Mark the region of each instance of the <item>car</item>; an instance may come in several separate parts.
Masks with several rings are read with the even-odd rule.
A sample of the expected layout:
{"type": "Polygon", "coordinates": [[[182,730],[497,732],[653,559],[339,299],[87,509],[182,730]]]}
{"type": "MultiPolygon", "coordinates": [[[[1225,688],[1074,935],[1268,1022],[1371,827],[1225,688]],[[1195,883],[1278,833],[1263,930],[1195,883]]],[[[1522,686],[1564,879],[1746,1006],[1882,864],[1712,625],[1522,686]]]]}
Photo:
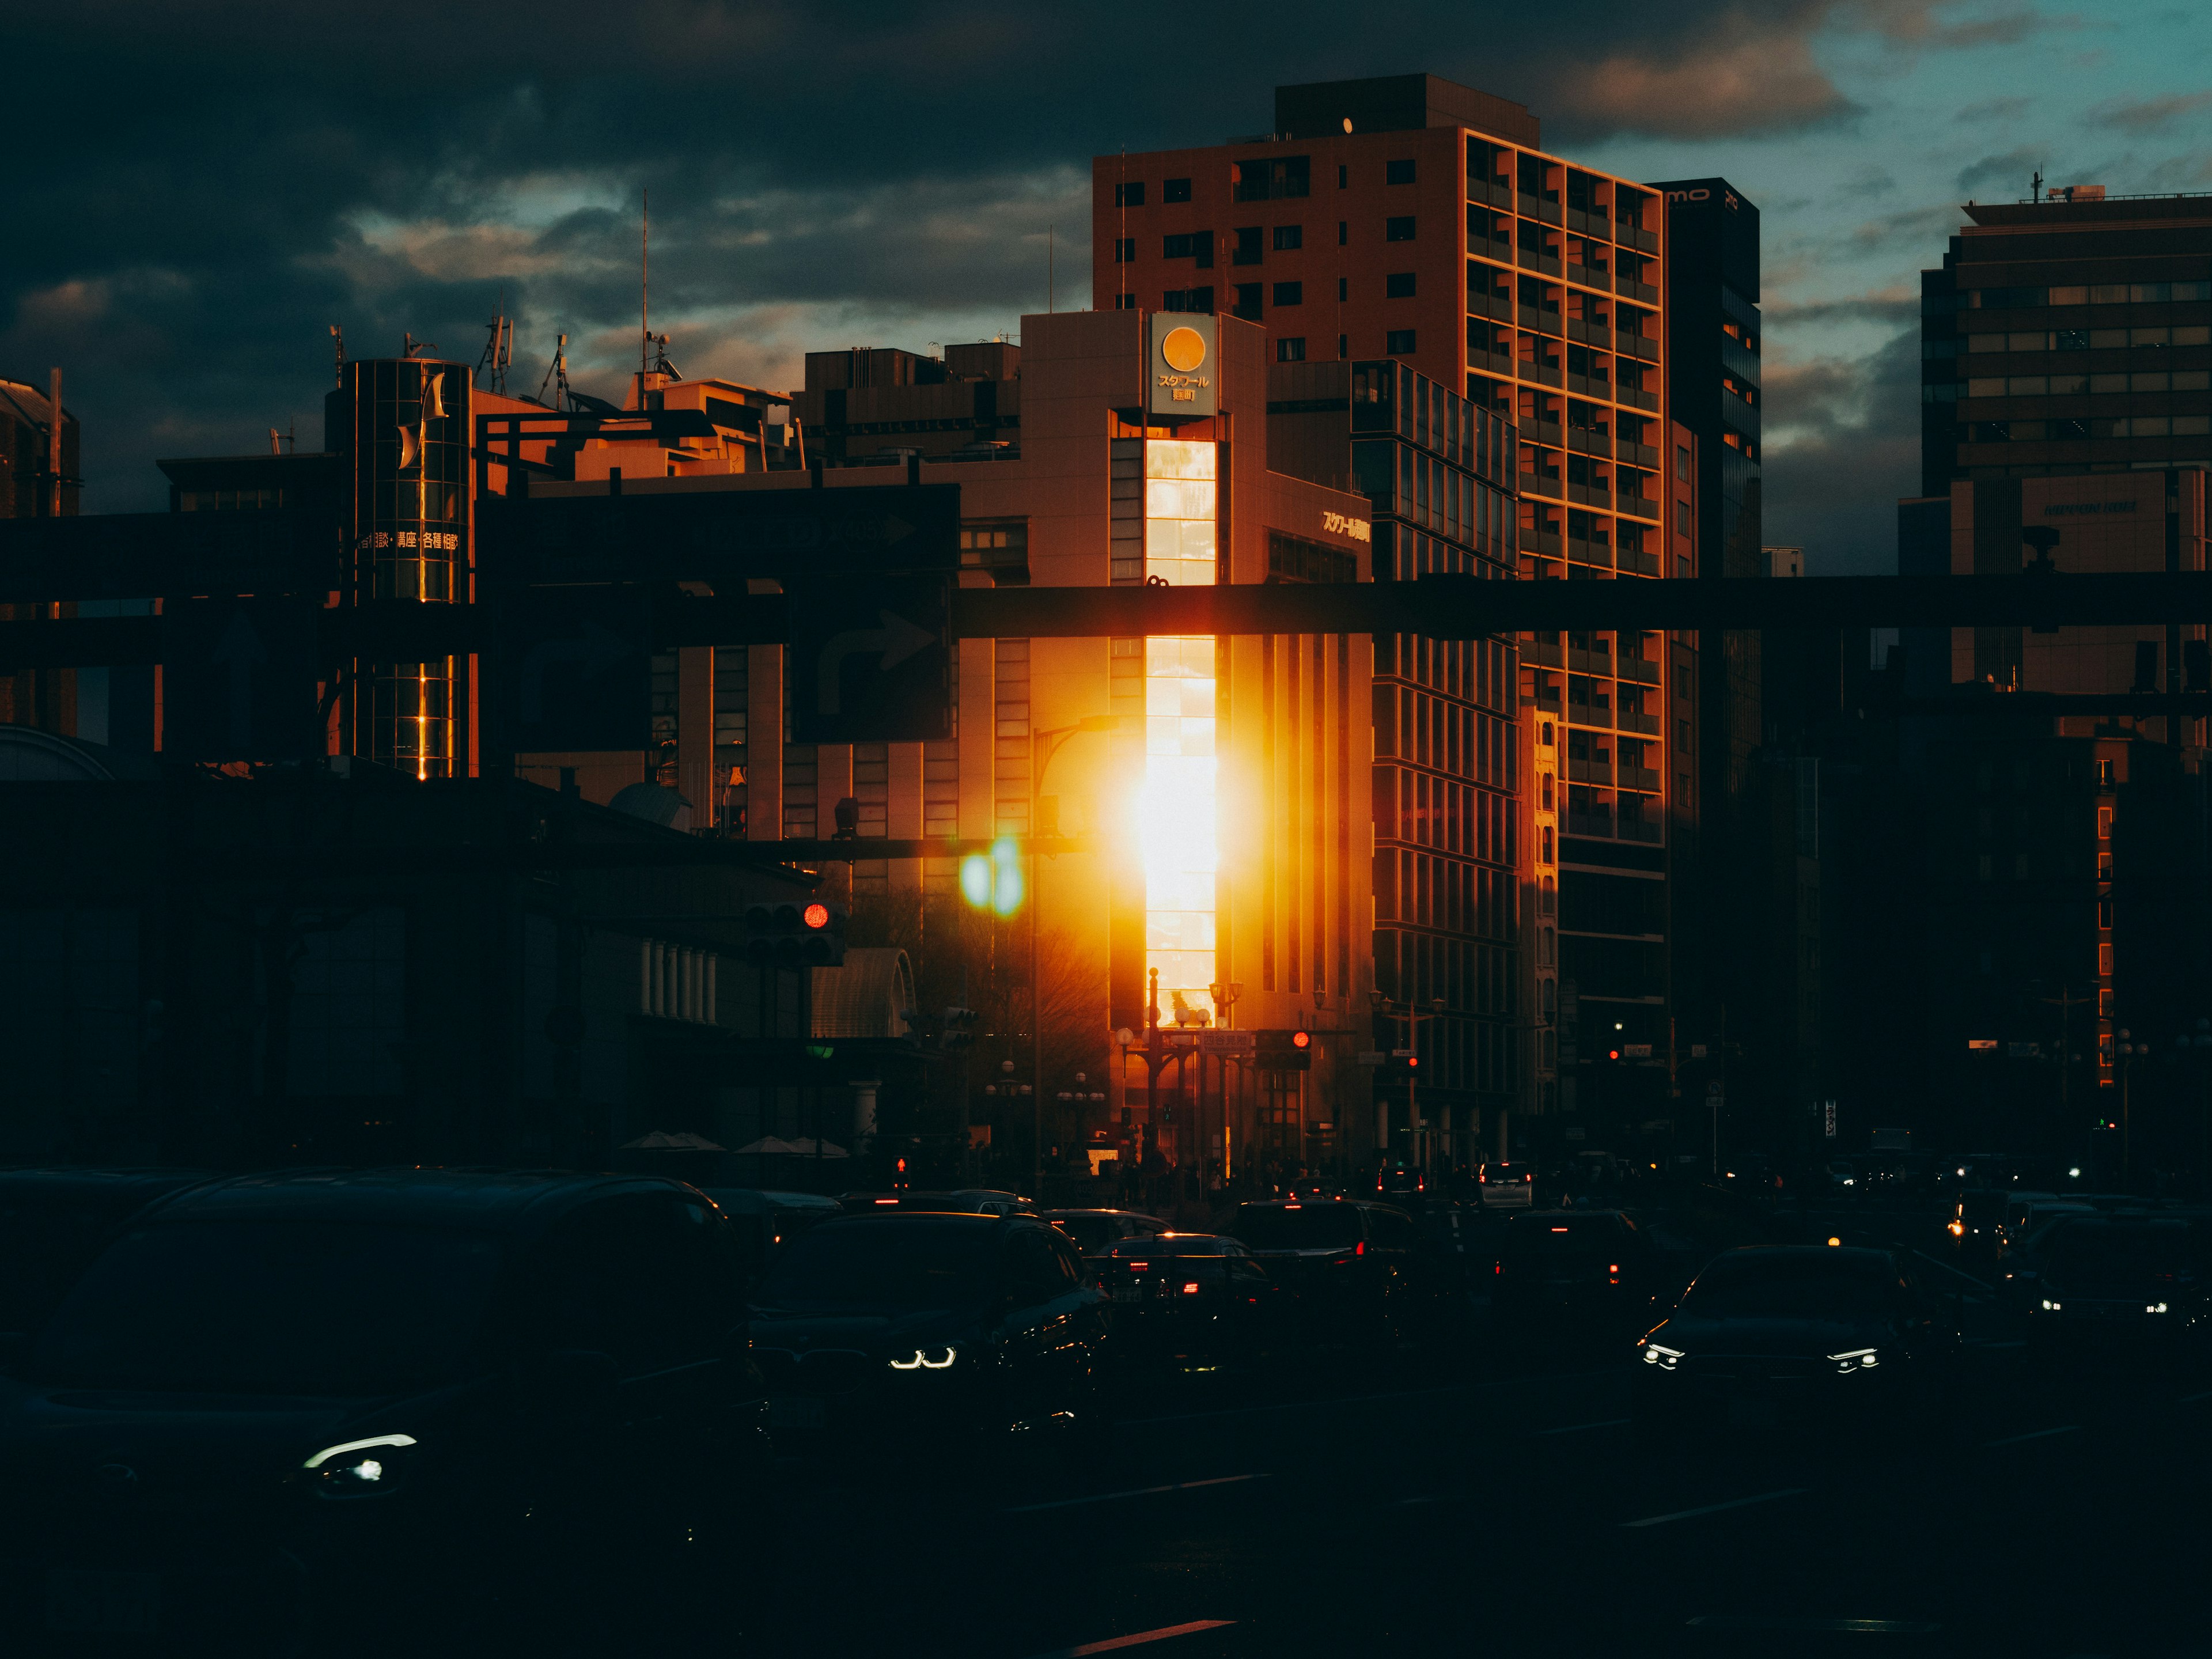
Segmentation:
{"type": "Polygon", "coordinates": [[[1298,1200],[1247,1201],[1237,1206],[1223,1231],[1244,1244],[1272,1276],[1297,1292],[1310,1331],[1321,1336],[1371,1335],[1381,1330],[1402,1334],[1432,1313],[1442,1286],[1423,1252],[1420,1236],[1412,1216],[1391,1205],[1340,1198],[1310,1202],[1298,1200]]]}
{"type": "Polygon", "coordinates": [[[1477,1176],[1478,1201],[1486,1208],[1527,1208],[1533,1206],[1535,1170],[1532,1164],[1508,1162],[1492,1162],[1480,1164],[1477,1176]]]}
{"type": "Polygon", "coordinates": [[[2025,1227],[2017,1244],[2008,1244],[1997,1264],[1996,1284],[1997,1303],[2015,1313],[2026,1314],[2039,1298],[2043,1268],[2049,1245],[2067,1223],[2077,1217],[2094,1218],[2102,1213],[2091,1206],[2063,1202],[2038,1206],[2032,1227],[2025,1227]]]}
{"type": "Polygon", "coordinates": [[[1257,1362],[1297,1339],[1300,1316],[1295,1294],[1274,1279],[1239,1239],[1212,1234],[1164,1232],[1113,1241],[1091,1259],[1096,1282],[1114,1304],[1116,1348],[1123,1362],[1137,1367],[1163,1365],[1188,1374],[1240,1368],[1257,1362]]]}
{"type": "Polygon", "coordinates": [[[964,1189],[950,1191],[849,1192],[840,1195],[836,1201],[849,1212],[899,1209],[937,1212],[985,1214],[988,1215],[1037,1214],[1034,1201],[1007,1192],[993,1189],[964,1189]]]}
{"type": "Polygon", "coordinates": [[[2057,1226],[2038,1250],[2040,1279],[2022,1298],[2027,1307],[2030,1349],[2045,1354],[2152,1347],[2172,1353],[2202,1334],[2207,1320],[2207,1224],[2204,1220],[2182,1216],[2095,1214],[2071,1218],[2057,1226]]]}
{"type": "Polygon", "coordinates": [[[763,1189],[714,1187],[702,1188],[730,1222],[738,1245],[745,1282],[750,1285],[784,1243],[821,1221],[846,1212],[838,1200],[818,1194],[763,1189]]]}
{"type": "Polygon", "coordinates": [[[508,1607],[542,1605],[545,1577],[610,1570],[755,1507],[767,1454],[760,1390],[744,1351],[742,1290],[727,1224],[702,1194],[670,1179],[409,1170],[280,1171],[192,1186],[141,1212],[91,1264],[0,1379],[0,1627],[92,1642],[240,1654],[295,1647],[313,1632],[404,1640],[428,1618],[468,1616],[509,1589],[508,1607]]]}
{"type": "Polygon", "coordinates": [[[137,1213],[172,1194],[219,1178],[210,1172],[178,1168],[25,1168],[0,1171],[0,1260],[8,1265],[0,1279],[0,1342],[26,1340],[120,1229],[137,1213]]]}
{"type": "Polygon", "coordinates": [[[1152,1237],[1167,1231],[1167,1223],[1144,1212],[1108,1208],[1067,1208],[1041,1212],[1041,1218],[1073,1239],[1082,1256],[1091,1258],[1119,1240],[1152,1237]]]}
{"type": "Polygon", "coordinates": [[[1072,1239],[1036,1217],[896,1209],[842,1217],[811,1229],[778,1255],[755,1291],[750,1306],[751,1352],[769,1395],[770,1430],[788,1450],[832,1456],[967,1449],[993,1453],[1020,1431],[1096,1426],[1101,1418],[1098,1374],[1110,1329],[1107,1297],[1085,1281],[1072,1239]]]}
{"type": "Polygon", "coordinates": [[[1492,1304],[1494,1319],[1516,1326],[1613,1327],[1618,1340],[1620,1322],[1646,1313],[1662,1288],[1663,1269],[1659,1254],[1633,1218],[1620,1209],[1526,1210],[1510,1216],[1493,1270],[1492,1304]]]}
{"type": "Polygon", "coordinates": [[[1376,1182],[1376,1193],[1378,1197],[1411,1207],[1418,1206],[1428,1190],[1428,1175],[1420,1166],[1391,1159],[1378,1167],[1376,1182]]]}
{"type": "Polygon", "coordinates": [[[1754,1430],[1781,1425],[1930,1426],[1940,1421],[1949,1398],[1961,1341],[1949,1310],[1920,1282],[1908,1256],[1887,1250],[1824,1245],[1742,1246],[1720,1254],[1700,1272],[1673,1312],[1637,1340],[1631,1382],[1633,1419],[1647,1437],[1662,1437],[1694,1427],[1754,1430]]]}
{"type": "Polygon", "coordinates": [[[1979,1188],[1965,1189],[1957,1195],[1947,1228],[1957,1254],[1972,1260],[1993,1260],[1999,1247],[1999,1237],[2010,1193],[2005,1188],[1979,1188]]]}

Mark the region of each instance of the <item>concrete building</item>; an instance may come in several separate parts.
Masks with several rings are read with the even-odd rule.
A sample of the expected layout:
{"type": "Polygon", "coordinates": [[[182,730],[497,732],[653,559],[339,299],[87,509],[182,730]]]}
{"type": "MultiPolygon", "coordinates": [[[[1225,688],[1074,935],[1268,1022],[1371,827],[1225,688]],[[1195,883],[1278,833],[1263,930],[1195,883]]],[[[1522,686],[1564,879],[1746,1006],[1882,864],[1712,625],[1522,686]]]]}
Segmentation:
{"type": "MultiPolygon", "coordinates": [[[[1093,159],[1094,306],[1220,312],[1261,325],[1278,366],[1390,358],[1516,423],[1516,521],[1504,568],[1530,579],[1672,575],[1667,433],[1666,216],[1662,192],[1544,150],[1538,119],[1522,106],[1430,76],[1277,88],[1271,131],[1230,144],[1093,159]]],[[[1663,886],[1674,734],[1666,722],[1668,659],[1654,635],[1520,641],[1515,775],[1530,781],[1515,805],[1523,915],[1554,898],[1571,841],[1582,873],[1650,861],[1663,886]],[[1548,723],[1554,741],[1545,757],[1537,744],[1548,723]],[[1555,807],[1539,805],[1549,778],[1555,807]]],[[[1559,975],[1538,935],[1515,942],[1510,1017],[1522,1024],[1514,1085],[1525,1106],[1541,1111],[1547,1102],[1547,1008],[1559,1006],[1559,975]]],[[[1663,945],[1609,952],[1604,973],[1630,1041],[1663,1054],[1668,1026],[1663,945]]],[[[1421,696],[1449,695],[1433,677],[1419,684],[1421,696]]]]}
{"type": "MultiPolygon", "coordinates": [[[[62,373],[55,369],[43,390],[24,382],[0,377],[0,519],[72,516],[79,512],[81,491],[80,426],[61,401],[62,373]]],[[[24,670],[0,674],[0,723],[18,723],[59,735],[74,735],[78,730],[81,679],[78,671],[64,668],[24,670]]],[[[30,620],[28,608],[0,604],[0,620],[30,620]]]]}
{"type": "Polygon", "coordinates": [[[1954,480],[2033,477],[2212,462],[2212,208],[2203,196],[2106,198],[2101,188],[2072,187],[2033,201],[1966,206],[1966,225],[1951,238],[1941,268],[1923,271],[1923,495],[1942,495],[1954,480]]]}

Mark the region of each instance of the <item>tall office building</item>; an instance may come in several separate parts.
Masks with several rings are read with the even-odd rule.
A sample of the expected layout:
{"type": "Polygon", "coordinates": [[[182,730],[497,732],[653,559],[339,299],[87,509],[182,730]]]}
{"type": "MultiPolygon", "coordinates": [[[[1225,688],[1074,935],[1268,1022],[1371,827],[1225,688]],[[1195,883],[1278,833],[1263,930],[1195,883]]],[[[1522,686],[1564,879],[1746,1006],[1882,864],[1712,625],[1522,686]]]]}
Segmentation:
{"type": "MultiPolygon", "coordinates": [[[[1668,484],[1663,265],[1668,231],[1661,192],[1544,150],[1539,120],[1522,105],[1427,75],[1276,88],[1272,131],[1231,144],[1093,159],[1094,305],[1102,309],[1223,311],[1263,325],[1277,367],[1389,359],[1516,424],[1516,524],[1507,544],[1462,567],[1478,575],[1587,579],[1671,575],[1697,551],[1688,533],[1676,553],[1667,518],[1696,512],[1695,490],[1668,484]]],[[[1516,906],[1509,919],[1501,1016],[1518,1029],[1511,1086],[1527,1106],[1571,1105],[1573,1089],[1551,1085],[1545,1055],[1561,1065],[1554,1023],[1573,1010],[1659,1068],[1668,1039],[1665,888],[1675,736],[1668,714],[1675,665],[1655,630],[1535,635],[1518,642],[1510,738],[1519,760],[1500,775],[1515,791],[1516,906]]],[[[1415,696],[1448,701],[1449,664],[1395,657],[1415,696]]],[[[1409,580],[1440,566],[1377,539],[1376,579],[1409,580]]],[[[1648,1073],[1613,1087],[1617,1102],[1660,1094],[1648,1073]]]]}
{"type": "Polygon", "coordinates": [[[2038,201],[1966,205],[1967,223],[1951,240],[1940,269],[1923,270],[1923,496],[1943,495],[1954,480],[2037,477],[2212,462],[2212,203],[2199,195],[2112,198],[2079,186],[2038,201]]]}

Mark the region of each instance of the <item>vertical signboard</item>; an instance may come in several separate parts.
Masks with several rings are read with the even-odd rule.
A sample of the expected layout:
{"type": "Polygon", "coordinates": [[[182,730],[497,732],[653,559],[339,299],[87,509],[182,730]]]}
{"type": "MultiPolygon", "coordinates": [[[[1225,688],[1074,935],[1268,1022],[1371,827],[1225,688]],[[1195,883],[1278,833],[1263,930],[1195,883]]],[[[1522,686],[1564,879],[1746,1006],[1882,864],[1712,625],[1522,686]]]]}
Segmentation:
{"type": "Polygon", "coordinates": [[[1147,318],[1146,409],[1154,416],[1191,418],[1214,416],[1218,408],[1218,323],[1213,314],[1196,313],[1155,313],[1147,318]]]}

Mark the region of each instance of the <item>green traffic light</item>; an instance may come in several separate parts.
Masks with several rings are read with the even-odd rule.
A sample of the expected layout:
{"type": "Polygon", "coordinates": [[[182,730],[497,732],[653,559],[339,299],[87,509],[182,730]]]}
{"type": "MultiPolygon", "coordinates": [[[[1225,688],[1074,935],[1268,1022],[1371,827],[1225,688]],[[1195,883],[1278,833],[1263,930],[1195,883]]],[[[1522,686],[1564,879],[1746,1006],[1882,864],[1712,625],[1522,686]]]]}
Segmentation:
{"type": "Polygon", "coordinates": [[[1009,837],[996,841],[988,854],[971,853],[960,861],[959,883],[963,899],[972,908],[989,908],[1002,917],[1013,915],[1023,904],[1025,889],[1018,842],[1009,837]]]}

